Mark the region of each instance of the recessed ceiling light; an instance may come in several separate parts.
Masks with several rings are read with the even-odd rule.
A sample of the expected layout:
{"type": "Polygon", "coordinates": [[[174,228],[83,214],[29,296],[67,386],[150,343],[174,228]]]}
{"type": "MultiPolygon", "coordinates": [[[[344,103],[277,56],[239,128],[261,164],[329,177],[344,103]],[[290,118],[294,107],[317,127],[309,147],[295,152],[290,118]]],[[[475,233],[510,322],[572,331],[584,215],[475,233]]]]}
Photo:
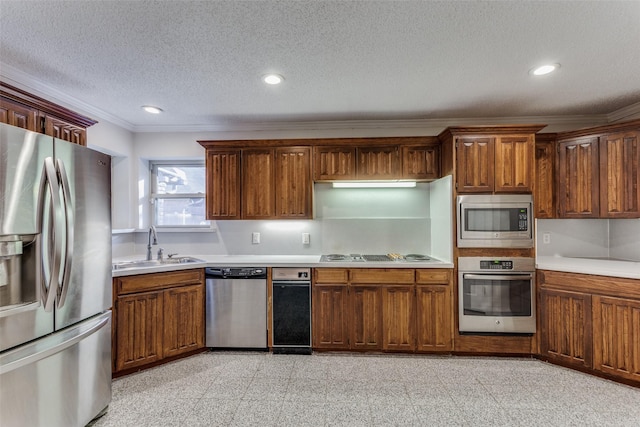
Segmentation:
{"type": "Polygon", "coordinates": [[[140,107],[147,112],[153,114],[159,114],[164,111],[163,110],[157,107],[148,105],[144,105],[144,106],[140,107]]]}
{"type": "Polygon", "coordinates": [[[285,78],[281,75],[277,74],[268,74],[263,76],[263,81],[268,84],[272,85],[276,85],[281,83],[284,79],[285,78]]]}
{"type": "Polygon", "coordinates": [[[550,73],[556,70],[560,67],[560,64],[554,63],[556,64],[547,64],[534,68],[530,70],[530,74],[538,76],[545,75],[550,73]]]}

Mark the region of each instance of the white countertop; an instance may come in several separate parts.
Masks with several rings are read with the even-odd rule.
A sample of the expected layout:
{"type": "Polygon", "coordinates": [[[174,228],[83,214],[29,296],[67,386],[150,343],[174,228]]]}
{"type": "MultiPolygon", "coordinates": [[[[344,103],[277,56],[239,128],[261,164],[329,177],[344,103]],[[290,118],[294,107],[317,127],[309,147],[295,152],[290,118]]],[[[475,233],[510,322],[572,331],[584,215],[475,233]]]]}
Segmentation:
{"type": "MultiPolygon", "coordinates": [[[[319,267],[342,268],[453,268],[454,264],[435,260],[420,262],[393,261],[385,262],[320,262],[320,255],[188,255],[204,261],[200,263],[169,264],[161,265],[131,268],[112,271],[112,276],[116,277],[150,273],[208,267],[306,267],[315,268],[319,267]]],[[[126,257],[114,258],[113,263],[139,260],[144,259],[139,255],[126,257]]]]}
{"type": "Polygon", "coordinates": [[[618,277],[625,278],[640,279],[640,262],[615,260],[607,259],[554,256],[542,256],[536,258],[536,267],[537,269],[596,275],[618,277]]]}

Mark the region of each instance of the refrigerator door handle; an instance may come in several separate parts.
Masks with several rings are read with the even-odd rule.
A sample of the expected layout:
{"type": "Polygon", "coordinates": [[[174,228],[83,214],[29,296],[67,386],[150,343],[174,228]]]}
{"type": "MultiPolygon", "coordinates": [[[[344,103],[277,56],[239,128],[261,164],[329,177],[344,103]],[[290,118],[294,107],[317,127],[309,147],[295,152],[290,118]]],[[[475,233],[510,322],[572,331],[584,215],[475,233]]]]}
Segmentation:
{"type": "Polygon", "coordinates": [[[0,357],[0,374],[6,373],[46,358],[58,353],[74,345],[89,336],[93,334],[110,322],[110,312],[109,312],[97,318],[91,323],[83,325],[79,328],[73,328],[64,332],[61,341],[55,345],[44,350],[37,343],[32,344],[25,348],[16,350],[16,352],[10,352],[0,357]]]}
{"type": "Polygon", "coordinates": [[[60,196],[60,192],[55,165],[51,156],[44,159],[44,167],[40,187],[39,217],[42,218],[42,240],[41,251],[42,269],[41,296],[45,311],[48,312],[52,311],[54,306],[58,288],[61,262],[62,243],[57,228],[64,219],[62,216],[60,196]],[[45,197],[47,187],[49,191],[49,205],[47,206],[45,197]],[[49,250],[53,245],[53,253],[52,260],[49,250]],[[51,218],[51,222],[46,220],[47,217],[51,218]],[[49,257],[49,263],[44,262],[49,257]]]}
{"type": "Polygon", "coordinates": [[[62,207],[64,211],[66,232],[64,235],[65,240],[63,259],[61,262],[62,273],[63,275],[62,280],[59,285],[57,308],[61,308],[64,304],[69,286],[69,282],[71,270],[71,264],[73,256],[74,230],[73,201],[71,197],[68,176],[62,160],[56,159],[56,167],[62,191],[63,201],[62,207]]]}
{"type": "Polygon", "coordinates": [[[36,302],[31,302],[18,304],[10,306],[6,306],[0,309],[0,318],[7,317],[18,314],[22,312],[39,309],[40,305],[40,301],[36,300],[36,302]]]}

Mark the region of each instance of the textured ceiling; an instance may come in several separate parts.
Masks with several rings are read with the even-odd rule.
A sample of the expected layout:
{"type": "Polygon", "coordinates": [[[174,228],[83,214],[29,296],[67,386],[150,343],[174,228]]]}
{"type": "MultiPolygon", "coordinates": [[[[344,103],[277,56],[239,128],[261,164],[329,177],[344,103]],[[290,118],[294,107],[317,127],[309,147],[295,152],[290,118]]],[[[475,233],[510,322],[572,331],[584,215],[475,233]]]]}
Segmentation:
{"type": "Polygon", "coordinates": [[[259,122],[460,118],[607,114],[640,101],[640,1],[547,1],[260,1],[0,1],[0,75],[7,80],[48,89],[135,128],[183,126],[230,126],[259,122]],[[546,61],[562,63],[558,73],[534,79],[527,70],[546,61]],[[263,85],[259,77],[271,71],[285,75],[285,83],[276,87],[263,85]],[[142,104],[159,105],[166,113],[152,117],[139,109],[142,104]]]}

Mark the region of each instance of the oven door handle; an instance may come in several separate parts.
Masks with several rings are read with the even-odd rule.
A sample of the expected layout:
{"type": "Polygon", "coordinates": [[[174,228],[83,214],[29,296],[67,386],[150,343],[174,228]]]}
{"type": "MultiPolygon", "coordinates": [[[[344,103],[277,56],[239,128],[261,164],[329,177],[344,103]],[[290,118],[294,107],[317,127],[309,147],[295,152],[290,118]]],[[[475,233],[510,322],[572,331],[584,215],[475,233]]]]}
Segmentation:
{"type": "Polygon", "coordinates": [[[503,275],[491,275],[473,274],[469,274],[463,273],[463,279],[478,280],[489,280],[504,281],[508,281],[516,279],[532,279],[534,274],[530,273],[511,273],[503,275]]]}

